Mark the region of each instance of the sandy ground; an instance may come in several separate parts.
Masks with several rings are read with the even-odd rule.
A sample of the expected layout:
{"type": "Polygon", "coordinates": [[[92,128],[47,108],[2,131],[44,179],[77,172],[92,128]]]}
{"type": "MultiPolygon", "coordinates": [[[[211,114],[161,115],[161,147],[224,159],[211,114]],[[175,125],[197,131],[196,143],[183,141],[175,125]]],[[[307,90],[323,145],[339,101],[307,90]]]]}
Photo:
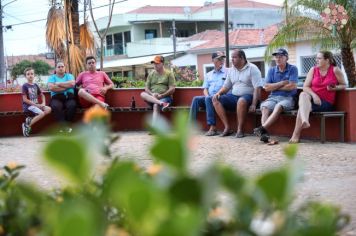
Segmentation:
{"type": "MultiPolygon", "coordinates": [[[[321,144],[315,141],[305,141],[299,145],[298,157],[304,168],[304,177],[302,182],[297,185],[297,201],[302,201],[306,199],[317,199],[333,203],[341,207],[344,212],[350,214],[352,218],[351,223],[341,235],[356,235],[356,144],[332,143],[321,144]]],[[[233,166],[248,175],[253,175],[281,165],[286,160],[282,151],[288,140],[281,138],[281,144],[273,146],[268,146],[259,142],[256,137],[250,136],[240,139],[229,137],[206,137],[202,135],[196,135],[194,140],[196,144],[190,159],[190,170],[201,171],[207,167],[213,162],[219,160],[233,166]]],[[[63,182],[59,176],[52,172],[42,160],[41,153],[42,147],[50,137],[42,136],[26,138],[21,137],[5,138],[0,138],[0,166],[4,165],[11,161],[26,165],[20,176],[21,180],[32,181],[44,188],[50,188],[58,186],[63,182]]],[[[112,151],[116,154],[134,160],[141,166],[147,166],[153,163],[148,153],[149,147],[153,140],[153,136],[149,136],[146,132],[126,132],[120,133],[121,139],[113,146],[112,151]]],[[[95,160],[99,162],[104,160],[95,160]]]]}

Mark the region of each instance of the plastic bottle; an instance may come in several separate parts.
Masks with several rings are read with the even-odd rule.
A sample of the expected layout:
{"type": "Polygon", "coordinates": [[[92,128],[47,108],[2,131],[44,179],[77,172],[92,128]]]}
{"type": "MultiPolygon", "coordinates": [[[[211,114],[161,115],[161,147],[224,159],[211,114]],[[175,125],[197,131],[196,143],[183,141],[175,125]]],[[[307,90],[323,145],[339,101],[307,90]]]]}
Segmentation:
{"type": "Polygon", "coordinates": [[[132,96],[131,105],[131,109],[136,109],[136,105],[135,98],[136,97],[132,96]]]}

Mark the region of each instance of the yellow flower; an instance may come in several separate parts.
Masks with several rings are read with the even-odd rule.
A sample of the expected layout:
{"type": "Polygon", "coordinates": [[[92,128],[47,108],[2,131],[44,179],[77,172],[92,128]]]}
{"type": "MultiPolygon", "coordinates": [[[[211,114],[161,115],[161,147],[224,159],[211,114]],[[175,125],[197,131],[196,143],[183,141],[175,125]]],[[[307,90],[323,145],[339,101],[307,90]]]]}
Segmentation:
{"type": "Polygon", "coordinates": [[[151,165],[147,170],[147,173],[152,176],[154,176],[158,174],[162,169],[163,168],[162,165],[156,164],[151,165]]]}
{"type": "Polygon", "coordinates": [[[110,112],[106,110],[98,105],[96,105],[92,107],[85,111],[83,119],[84,124],[85,123],[89,123],[96,119],[102,119],[109,120],[110,116],[110,112]]]}
{"type": "Polygon", "coordinates": [[[9,161],[11,162],[8,162],[7,167],[11,170],[15,169],[18,165],[17,164],[17,163],[13,161],[9,161]]]}

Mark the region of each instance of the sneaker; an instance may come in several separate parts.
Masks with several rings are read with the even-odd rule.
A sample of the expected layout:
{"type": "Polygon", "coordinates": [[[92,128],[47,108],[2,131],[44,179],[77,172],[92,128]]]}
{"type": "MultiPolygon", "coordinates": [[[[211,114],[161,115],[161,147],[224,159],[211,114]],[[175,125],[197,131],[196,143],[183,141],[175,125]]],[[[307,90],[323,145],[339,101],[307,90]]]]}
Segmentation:
{"type": "Polygon", "coordinates": [[[170,103],[163,102],[161,105],[162,106],[161,110],[163,111],[167,111],[168,107],[169,107],[170,103]]]}
{"type": "Polygon", "coordinates": [[[271,137],[267,134],[263,134],[260,139],[260,141],[265,142],[263,143],[268,143],[270,138],[271,137]]]}
{"type": "Polygon", "coordinates": [[[22,123],[22,128],[23,134],[25,137],[29,137],[29,135],[31,131],[31,127],[26,124],[27,123],[22,123]]]}
{"type": "Polygon", "coordinates": [[[262,126],[260,126],[258,127],[253,130],[254,134],[260,137],[265,134],[267,134],[267,130],[262,126]]]}
{"type": "Polygon", "coordinates": [[[31,117],[26,117],[25,122],[25,124],[29,126],[33,118],[31,117]]]}
{"type": "Polygon", "coordinates": [[[67,134],[68,133],[71,133],[73,129],[69,127],[66,129],[67,134]]]}

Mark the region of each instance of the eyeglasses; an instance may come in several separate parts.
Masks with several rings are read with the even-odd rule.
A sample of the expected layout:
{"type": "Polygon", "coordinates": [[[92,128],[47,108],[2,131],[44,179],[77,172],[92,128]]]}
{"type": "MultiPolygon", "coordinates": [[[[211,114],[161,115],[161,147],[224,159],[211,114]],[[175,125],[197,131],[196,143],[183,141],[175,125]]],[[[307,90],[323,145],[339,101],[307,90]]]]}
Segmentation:
{"type": "Polygon", "coordinates": [[[95,61],[88,61],[87,64],[95,64],[95,61]]]}
{"type": "Polygon", "coordinates": [[[64,68],[64,66],[57,66],[57,68],[64,68]]]}

